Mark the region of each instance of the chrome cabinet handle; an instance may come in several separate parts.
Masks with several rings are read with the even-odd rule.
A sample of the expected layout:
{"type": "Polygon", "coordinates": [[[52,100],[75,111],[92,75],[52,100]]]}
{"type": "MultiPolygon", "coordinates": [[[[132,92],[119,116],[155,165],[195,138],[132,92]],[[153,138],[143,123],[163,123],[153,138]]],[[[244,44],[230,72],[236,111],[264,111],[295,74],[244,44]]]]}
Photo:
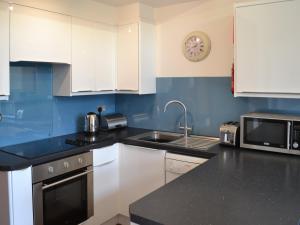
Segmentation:
{"type": "Polygon", "coordinates": [[[59,181],[46,185],[44,185],[42,186],[42,190],[45,190],[58,185],[66,182],[77,178],[88,174],[94,171],[95,170],[90,170],[86,171],[82,173],[75,175],[59,181]]]}

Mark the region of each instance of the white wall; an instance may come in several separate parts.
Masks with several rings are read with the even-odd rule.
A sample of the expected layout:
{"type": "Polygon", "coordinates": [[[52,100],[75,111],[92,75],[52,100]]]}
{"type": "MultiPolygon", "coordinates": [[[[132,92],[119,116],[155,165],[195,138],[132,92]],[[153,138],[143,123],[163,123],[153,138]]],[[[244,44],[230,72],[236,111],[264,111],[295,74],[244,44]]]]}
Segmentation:
{"type": "Polygon", "coordinates": [[[233,61],[233,6],[234,0],[201,0],[192,2],[180,4],[159,8],[155,10],[155,18],[157,25],[157,75],[160,77],[184,77],[207,76],[229,76],[231,73],[231,68],[233,61]],[[210,55],[204,61],[196,63],[190,62],[182,55],[182,42],[187,34],[196,30],[205,31],[211,39],[212,45],[212,49],[210,55]]]}

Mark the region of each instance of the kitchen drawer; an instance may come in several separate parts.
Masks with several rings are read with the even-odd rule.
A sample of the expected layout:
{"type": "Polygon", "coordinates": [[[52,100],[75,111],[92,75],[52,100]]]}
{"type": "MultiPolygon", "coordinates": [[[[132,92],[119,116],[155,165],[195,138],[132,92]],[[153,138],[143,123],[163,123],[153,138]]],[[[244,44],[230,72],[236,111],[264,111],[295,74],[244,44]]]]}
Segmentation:
{"type": "Polygon", "coordinates": [[[118,157],[118,150],[117,145],[113,145],[113,146],[106,147],[98,149],[94,149],[93,152],[93,165],[94,167],[103,165],[104,164],[111,162],[117,159],[118,157]]]}
{"type": "Polygon", "coordinates": [[[169,172],[177,174],[184,174],[188,172],[196,167],[200,165],[201,164],[195,163],[193,163],[181,161],[170,159],[167,158],[166,161],[166,171],[169,172]]]}

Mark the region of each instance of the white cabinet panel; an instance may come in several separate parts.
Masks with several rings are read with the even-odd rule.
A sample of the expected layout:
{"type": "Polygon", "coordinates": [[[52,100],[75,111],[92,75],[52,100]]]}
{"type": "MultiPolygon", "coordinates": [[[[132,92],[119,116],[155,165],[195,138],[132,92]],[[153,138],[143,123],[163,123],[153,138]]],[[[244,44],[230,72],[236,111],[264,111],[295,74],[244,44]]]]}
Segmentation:
{"type": "Polygon", "coordinates": [[[246,93],[263,94],[274,94],[275,97],[287,94],[300,94],[299,84],[300,82],[300,67],[298,54],[300,47],[300,27],[294,23],[300,20],[300,1],[294,0],[290,1],[283,1],[263,4],[243,5],[236,6],[235,17],[235,46],[236,50],[235,55],[236,76],[235,87],[236,96],[242,95],[246,93]]]}
{"type": "Polygon", "coordinates": [[[90,225],[99,225],[105,222],[118,214],[118,194],[119,190],[118,181],[118,144],[112,146],[93,150],[94,170],[94,216],[83,224],[90,225]]]}
{"type": "Polygon", "coordinates": [[[94,45],[95,50],[96,78],[95,82],[96,84],[96,91],[110,91],[115,90],[116,63],[116,31],[114,27],[98,24],[95,35],[96,40],[95,41],[95,47],[94,45]]]}
{"type": "Polygon", "coordinates": [[[12,5],[14,10],[11,10],[10,23],[10,61],[26,61],[43,62],[62,63],[71,64],[71,17],[60,14],[28,7],[17,5],[12,5]]]}
{"type": "Polygon", "coordinates": [[[94,32],[95,27],[93,23],[80,19],[72,18],[72,92],[87,91],[94,91],[96,87],[95,82],[96,66],[94,62],[95,61],[94,32]]]}
{"type": "Polygon", "coordinates": [[[155,26],[150,23],[141,22],[132,24],[119,26],[118,30],[117,47],[117,90],[122,91],[134,93],[139,94],[151,94],[156,93],[156,85],[155,62],[155,26]]]}
{"type": "Polygon", "coordinates": [[[174,180],[188,172],[202,164],[206,162],[208,159],[196,157],[181,155],[180,154],[166,153],[166,179],[166,183],[168,183],[174,180]]]}
{"type": "Polygon", "coordinates": [[[164,185],[164,163],[165,151],[162,150],[148,149],[140,147],[120,144],[120,165],[119,169],[120,179],[120,190],[119,209],[121,214],[128,216],[129,212],[129,205],[135,201],[143,197],[153,191],[164,185]]]}
{"type": "Polygon", "coordinates": [[[9,13],[8,4],[3,2],[0,2],[0,50],[1,48],[0,57],[0,101],[3,96],[7,96],[10,94],[9,73],[9,13]]]}
{"type": "Polygon", "coordinates": [[[72,18],[72,64],[69,69],[64,65],[56,65],[54,68],[54,95],[61,96],[83,95],[90,94],[98,94],[104,91],[113,91],[115,88],[115,70],[116,62],[115,58],[116,34],[115,28],[112,26],[102,24],[77,18],[72,18]]]}
{"type": "Polygon", "coordinates": [[[117,89],[120,90],[139,91],[139,27],[138,22],[134,24],[120,26],[118,29],[117,42],[117,89]]]}
{"type": "Polygon", "coordinates": [[[156,93],[156,76],[155,71],[155,45],[156,47],[155,38],[155,27],[154,25],[149,23],[141,22],[140,25],[140,35],[139,33],[140,39],[140,47],[139,45],[140,50],[139,52],[140,58],[139,63],[140,61],[139,72],[140,76],[139,77],[139,93],[142,94],[151,94],[156,93]]]}
{"type": "Polygon", "coordinates": [[[23,170],[14,171],[10,172],[10,198],[9,196],[10,202],[10,217],[11,225],[33,225],[33,216],[32,193],[32,182],[31,167],[23,170]]]}

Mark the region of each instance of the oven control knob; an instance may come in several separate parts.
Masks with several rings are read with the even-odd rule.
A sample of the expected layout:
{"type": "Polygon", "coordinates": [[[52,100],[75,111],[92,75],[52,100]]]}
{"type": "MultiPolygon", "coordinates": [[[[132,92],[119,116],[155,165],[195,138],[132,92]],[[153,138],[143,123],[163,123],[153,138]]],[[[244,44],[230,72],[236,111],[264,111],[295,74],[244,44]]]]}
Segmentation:
{"type": "Polygon", "coordinates": [[[63,164],[65,169],[68,169],[70,165],[69,166],[69,162],[64,162],[63,164]]]}
{"type": "Polygon", "coordinates": [[[48,169],[48,173],[52,173],[50,174],[54,173],[54,168],[51,166],[49,166],[48,169]]]}
{"type": "Polygon", "coordinates": [[[293,148],[296,149],[300,148],[299,147],[299,143],[298,142],[294,142],[293,144],[293,148]]]}
{"type": "Polygon", "coordinates": [[[78,162],[79,164],[83,164],[83,159],[82,158],[78,158],[78,162]]]}

